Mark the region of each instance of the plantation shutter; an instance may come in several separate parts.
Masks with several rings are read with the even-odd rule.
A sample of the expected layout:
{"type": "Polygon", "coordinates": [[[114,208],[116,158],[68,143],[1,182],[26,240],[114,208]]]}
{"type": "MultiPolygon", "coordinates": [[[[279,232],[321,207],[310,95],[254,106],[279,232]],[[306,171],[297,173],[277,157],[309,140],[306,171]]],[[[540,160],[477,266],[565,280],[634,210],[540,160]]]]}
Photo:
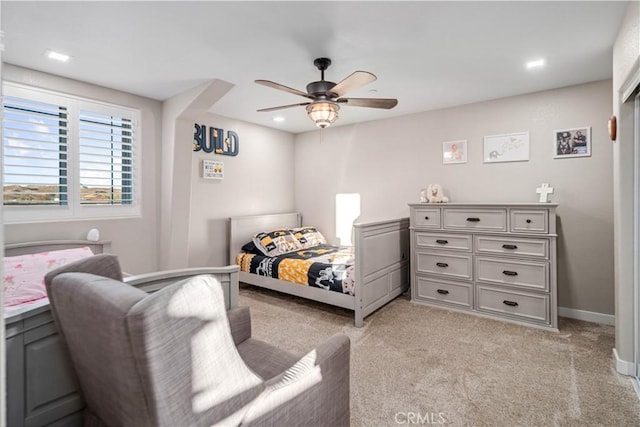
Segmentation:
{"type": "Polygon", "coordinates": [[[68,137],[67,108],[53,104],[5,96],[3,100],[3,200],[5,205],[68,205],[68,137]]]}
{"type": "Polygon", "coordinates": [[[81,109],[80,113],[79,136],[79,167],[80,205],[130,205],[134,203],[134,179],[133,158],[135,138],[134,122],[130,119],[81,109]]]}

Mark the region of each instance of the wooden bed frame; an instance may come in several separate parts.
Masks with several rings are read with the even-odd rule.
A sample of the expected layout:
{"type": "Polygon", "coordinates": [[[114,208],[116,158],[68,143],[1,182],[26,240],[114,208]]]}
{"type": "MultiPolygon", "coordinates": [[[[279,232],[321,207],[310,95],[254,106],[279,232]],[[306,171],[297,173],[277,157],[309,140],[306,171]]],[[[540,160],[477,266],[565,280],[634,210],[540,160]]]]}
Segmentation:
{"type": "MultiPolygon", "coordinates": [[[[343,294],[314,287],[300,285],[289,282],[240,271],[240,282],[273,290],[344,308],[354,310],[354,322],[356,327],[363,327],[365,317],[400,295],[408,289],[409,231],[409,218],[402,218],[393,220],[354,224],[355,278],[355,295],[343,294]]],[[[233,264],[243,245],[251,240],[256,233],[281,228],[293,228],[302,226],[302,218],[300,213],[289,213],[234,217],[230,218],[229,264],[233,264]]]]}
{"type": "MultiPolygon", "coordinates": [[[[36,425],[83,426],[82,411],[84,404],[76,388],[73,373],[65,353],[60,343],[50,310],[48,300],[44,299],[21,310],[13,310],[9,316],[5,315],[6,341],[6,382],[7,386],[6,419],[7,425],[36,425]]],[[[217,278],[222,284],[227,308],[237,307],[238,297],[238,266],[233,266],[214,268],[192,268],[151,273],[126,277],[124,281],[147,292],[153,292],[167,285],[195,275],[210,274],[217,278]]],[[[9,244],[5,246],[5,257],[88,246],[94,254],[110,253],[110,241],[94,242],[79,240],[67,240],[65,241],[50,241],[9,244]]]]}

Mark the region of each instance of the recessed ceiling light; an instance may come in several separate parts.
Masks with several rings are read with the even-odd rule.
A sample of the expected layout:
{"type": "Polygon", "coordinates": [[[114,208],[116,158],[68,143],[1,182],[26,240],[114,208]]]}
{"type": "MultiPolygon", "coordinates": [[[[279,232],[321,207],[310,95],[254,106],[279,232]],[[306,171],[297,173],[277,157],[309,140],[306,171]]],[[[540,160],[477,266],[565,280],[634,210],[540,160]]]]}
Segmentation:
{"type": "Polygon", "coordinates": [[[45,53],[48,58],[50,59],[59,61],[64,62],[68,61],[70,58],[70,56],[62,53],[51,50],[47,50],[45,53]]]}
{"type": "Polygon", "coordinates": [[[545,64],[545,60],[543,59],[538,59],[536,60],[530,61],[526,63],[526,68],[528,69],[539,68],[544,66],[545,64]]]}
{"type": "Polygon", "coordinates": [[[277,116],[273,117],[273,119],[275,122],[284,122],[285,120],[286,119],[282,116],[277,116]]]}

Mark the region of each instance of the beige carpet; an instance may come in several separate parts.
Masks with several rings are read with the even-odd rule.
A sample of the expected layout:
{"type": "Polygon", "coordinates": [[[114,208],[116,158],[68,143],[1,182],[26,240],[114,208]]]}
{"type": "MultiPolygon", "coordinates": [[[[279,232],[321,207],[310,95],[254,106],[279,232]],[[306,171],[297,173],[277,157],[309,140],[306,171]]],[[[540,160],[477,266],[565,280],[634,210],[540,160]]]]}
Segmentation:
{"type": "Polygon", "coordinates": [[[441,309],[413,304],[404,295],[367,318],[363,328],[355,328],[349,311],[253,287],[240,289],[240,304],[251,307],[254,336],[295,353],[304,354],[324,339],[340,331],[351,337],[351,426],[443,425],[476,426],[640,426],[640,404],[629,378],[616,374],[612,357],[614,342],[614,327],[561,318],[560,333],[548,332],[441,309]]]}

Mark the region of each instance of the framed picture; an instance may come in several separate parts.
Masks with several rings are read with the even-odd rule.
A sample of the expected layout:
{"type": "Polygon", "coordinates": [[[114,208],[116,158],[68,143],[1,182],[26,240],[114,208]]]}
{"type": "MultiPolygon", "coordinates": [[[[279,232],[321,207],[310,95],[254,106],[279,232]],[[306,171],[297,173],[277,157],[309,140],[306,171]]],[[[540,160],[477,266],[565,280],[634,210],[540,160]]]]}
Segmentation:
{"type": "Polygon", "coordinates": [[[206,179],[211,179],[220,180],[224,179],[224,164],[223,162],[208,160],[203,160],[202,166],[203,178],[206,179]]]}
{"type": "Polygon", "coordinates": [[[554,131],[553,144],[554,158],[569,158],[591,156],[591,127],[582,127],[578,128],[558,130],[554,131]]]}
{"type": "Polygon", "coordinates": [[[484,139],[484,163],[506,162],[529,161],[529,132],[521,132],[519,133],[485,136],[484,139]]]}
{"type": "Polygon", "coordinates": [[[467,163],[467,140],[459,140],[457,141],[450,141],[442,143],[442,154],[443,164],[448,164],[467,163]]]}

